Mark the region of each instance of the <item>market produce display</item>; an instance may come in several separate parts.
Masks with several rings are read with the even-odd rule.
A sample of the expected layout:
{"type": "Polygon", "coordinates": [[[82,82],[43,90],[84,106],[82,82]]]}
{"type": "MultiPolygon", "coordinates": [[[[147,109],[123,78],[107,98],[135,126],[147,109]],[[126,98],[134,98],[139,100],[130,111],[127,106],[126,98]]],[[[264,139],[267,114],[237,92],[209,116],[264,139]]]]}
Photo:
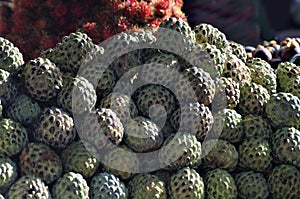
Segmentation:
{"type": "Polygon", "coordinates": [[[8,20],[14,20],[12,30],[4,29],[4,20],[0,18],[0,33],[8,33],[0,38],[0,198],[15,199],[32,198],[51,199],[69,198],[80,199],[203,199],[207,198],[242,199],[300,199],[300,85],[299,38],[286,38],[283,42],[267,41],[255,47],[242,45],[234,41],[229,41],[217,27],[203,23],[192,29],[177,6],[183,5],[181,1],[167,1],[173,5],[164,11],[165,1],[98,1],[105,13],[114,11],[106,17],[98,16],[98,21],[90,23],[90,18],[100,7],[95,7],[87,14],[84,7],[94,5],[94,0],[89,0],[85,4],[74,1],[24,1],[18,0],[12,9],[8,20]],[[36,9],[36,13],[47,12],[51,7],[54,11],[50,17],[38,19],[34,16],[29,17],[31,10],[36,9]],[[19,24],[22,18],[31,22],[14,38],[8,31],[20,31],[19,24]],[[31,31],[40,48],[26,46],[31,31]],[[55,32],[56,36],[52,45],[40,45],[55,32]],[[98,45],[100,41],[129,28],[134,32],[122,32],[98,45]],[[58,22],[67,25],[64,30],[60,25],[54,31],[50,27],[58,22]],[[120,18],[129,20],[126,28],[120,23],[120,18]],[[85,14],[89,17],[81,21],[72,20],[85,14]],[[174,48],[177,41],[181,45],[179,49],[174,48]],[[154,29],[142,29],[148,26],[154,29]],[[108,25],[106,20],[113,20],[108,25]],[[129,50],[123,54],[124,49],[129,50]]]}

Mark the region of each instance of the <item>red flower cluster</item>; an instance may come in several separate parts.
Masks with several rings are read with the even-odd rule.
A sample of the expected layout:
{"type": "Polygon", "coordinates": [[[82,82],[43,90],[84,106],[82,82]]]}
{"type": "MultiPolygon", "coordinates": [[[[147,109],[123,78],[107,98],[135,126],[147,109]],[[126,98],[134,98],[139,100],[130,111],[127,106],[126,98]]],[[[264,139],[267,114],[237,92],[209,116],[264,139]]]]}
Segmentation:
{"type": "Polygon", "coordinates": [[[77,30],[84,31],[92,38],[96,44],[117,33],[128,30],[133,30],[145,27],[157,28],[162,21],[171,17],[179,17],[186,20],[185,14],[181,12],[182,0],[88,0],[84,1],[72,0],[14,0],[9,4],[0,5],[0,35],[10,39],[19,47],[25,58],[32,58],[38,55],[41,51],[54,46],[63,36],[68,34],[77,30]]]}

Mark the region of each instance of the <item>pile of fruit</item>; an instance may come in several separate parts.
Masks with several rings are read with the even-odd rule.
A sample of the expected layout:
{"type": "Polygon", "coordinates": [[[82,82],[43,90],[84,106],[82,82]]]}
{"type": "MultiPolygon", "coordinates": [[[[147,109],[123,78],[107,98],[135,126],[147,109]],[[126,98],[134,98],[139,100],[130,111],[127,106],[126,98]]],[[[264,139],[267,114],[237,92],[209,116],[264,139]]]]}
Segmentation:
{"type": "Polygon", "coordinates": [[[88,0],[84,1],[72,0],[14,0],[10,3],[0,4],[0,35],[6,35],[15,45],[19,47],[26,60],[39,56],[41,51],[55,46],[60,41],[62,37],[77,30],[85,32],[93,39],[94,43],[100,42],[119,32],[134,29],[139,29],[145,27],[157,28],[162,21],[171,17],[178,17],[186,20],[186,17],[181,10],[183,4],[183,0],[157,0],[153,1],[145,0],[88,0]]]}
{"type": "Polygon", "coordinates": [[[225,35],[216,28],[208,24],[199,24],[193,30],[183,19],[171,17],[162,22],[157,31],[142,30],[132,33],[124,32],[115,36],[105,45],[95,45],[87,34],[80,32],[74,32],[64,37],[54,47],[41,52],[41,56],[27,61],[23,61],[23,56],[16,46],[6,38],[0,38],[0,90],[1,102],[0,139],[0,198],[16,199],[29,198],[66,198],[163,199],[209,199],[222,198],[267,199],[300,198],[300,67],[294,63],[282,60],[275,67],[261,57],[261,53],[256,53],[233,41],[227,40],[225,35]],[[99,57],[115,59],[105,68],[94,62],[99,57]],[[159,152],[151,160],[141,159],[139,154],[155,152],[159,152]],[[142,173],[138,173],[142,168],[156,166],[158,162],[160,169],[142,173]],[[131,86],[137,82],[145,82],[128,96],[131,86]],[[101,152],[102,162],[92,154],[101,152]],[[177,81],[172,74],[178,74],[184,78],[177,81]],[[127,53],[118,56],[120,52],[130,47],[127,53]],[[141,45],[155,48],[133,48],[141,45]],[[76,119],[76,115],[84,115],[80,120],[76,119]],[[139,70],[142,63],[147,67],[139,70]],[[82,71],[82,66],[91,66],[82,71]],[[115,87],[121,87],[117,93],[115,87]],[[131,154],[129,159],[127,153],[131,154]]]}

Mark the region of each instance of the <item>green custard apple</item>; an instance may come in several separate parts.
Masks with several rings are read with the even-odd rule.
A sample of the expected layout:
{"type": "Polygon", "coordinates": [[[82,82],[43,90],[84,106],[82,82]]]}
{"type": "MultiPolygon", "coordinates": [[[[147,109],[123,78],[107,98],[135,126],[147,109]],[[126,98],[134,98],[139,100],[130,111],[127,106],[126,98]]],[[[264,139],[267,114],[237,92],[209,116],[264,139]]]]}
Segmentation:
{"type": "Polygon", "coordinates": [[[242,130],[244,133],[244,138],[247,139],[255,137],[261,137],[266,139],[270,139],[269,138],[273,132],[271,126],[267,120],[261,116],[248,114],[244,117],[242,121],[242,130]]]}
{"type": "Polygon", "coordinates": [[[41,108],[39,104],[34,100],[27,95],[25,94],[21,94],[19,95],[18,95],[13,103],[9,105],[5,112],[5,115],[15,121],[23,125],[27,125],[32,123],[37,120],[41,113],[41,108]]]}
{"type": "Polygon", "coordinates": [[[137,152],[146,152],[153,151],[159,148],[163,141],[163,135],[159,128],[155,123],[145,117],[139,116],[135,118],[134,118],[128,122],[125,126],[124,131],[125,129],[125,137],[124,142],[132,149],[137,152]]]}
{"type": "Polygon", "coordinates": [[[84,178],[88,178],[94,175],[98,168],[99,168],[100,162],[96,158],[92,152],[92,146],[87,143],[84,143],[80,141],[75,141],[64,149],[62,152],[61,157],[64,170],[64,172],[71,172],[80,173],[84,178]]]}
{"type": "Polygon", "coordinates": [[[17,179],[18,176],[17,165],[13,160],[8,157],[0,156],[0,194],[4,194],[11,186],[17,179]]]}
{"type": "Polygon", "coordinates": [[[167,189],[165,184],[156,176],[152,174],[147,173],[145,174],[138,174],[135,176],[133,178],[129,183],[128,187],[129,187],[130,198],[135,199],[167,199],[167,189]]]}
{"type": "Polygon", "coordinates": [[[0,68],[4,70],[9,72],[13,72],[20,68],[24,63],[23,56],[22,54],[16,46],[9,40],[3,37],[0,37],[0,68]]]}
{"type": "Polygon", "coordinates": [[[165,141],[162,147],[159,152],[158,157],[162,167],[173,170],[178,170],[184,167],[191,167],[191,168],[199,166],[201,163],[201,157],[202,151],[201,146],[201,142],[197,140],[196,136],[186,133],[181,132],[177,132],[177,133],[169,136],[165,141]]]}
{"type": "Polygon", "coordinates": [[[41,101],[46,102],[54,98],[58,93],[62,87],[62,74],[57,66],[52,62],[49,59],[45,58],[38,57],[27,62],[24,68],[23,74],[26,88],[30,95],[33,99],[41,101]]]}
{"type": "Polygon", "coordinates": [[[89,187],[86,181],[81,174],[72,172],[67,172],[61,177],[57,180],[53,186],[52,193],[53,198],[58,198],[56,199],[63,198],[82,199],[88,199],[89,197],[89,187]]]}
{"type": "Polygon", "coordinates": [[[205,187],[203,179],[196,170],[187,167],[177,171],[174,175],[172,175],[168,186],[169,194],[171,199],[191,199],[189,198],[198,199],[204,199],[205,197],[205,187]]]}
{"type": "Polygon", "coordinates": [[[2,69],[0,69],[0,98],[4,103],[8,103],[12,101],[18,93],[16,85],[11,79],[11,73],[2,69]]]}
{"type": "Polygon", "coordinates": [[[19,157],[19,165],[22,175],[34,175],[39,177],[47,184],[51,184],[51,183],[56,181],[62,174],[63,170],[62,169],[62,162],[59,156],[49,147],[41,143],[35,143],[31,142],[26,145],[26,146],[22,151],[19,157]]]}
{"type": "Polygon", "coordinates": [[[231,53],[235,55],[245,63],[247,60],[247,54],[244,46],[241,44],[231,40],[227,42],[229,43],[229,48],[231,52],[231,53]]]}
{"type": "Polygon", "coordinates": [[[267,171],[272,168],[273,159],[272,154],[272,149],[269,141],[263,138],[259,137],[257,138],[251,138],[247,140],[245,140],[240,144],[238,149],[239,155],[239,165],[241,168],[250,169],[254,171],[263,172],[267,171]]]}
{"type": "Polygon", "coordinates": [[[33,134],[35,141],[43,143],[51,147],[56,148],[62,149],[69,145],[69,144],[73,142],[76,136],[76,132],[74,124],[73,119],[69,114],[56,107],[52,107],[50,108],[46,108],[42,113],[39,119],[38,125],[37,126],[33,133],[33,134]]]}
{"type": "Polygon", "coordinates": [[[281,92],[274,94],[270,95],[270,99],[268,102],[265,107],[265,114],[273,128],[278,129],[282,128],[283,127],[294,127],[298,129],[300,128],[300,99],[296,96],[290,93],[286,93],[281,92]]]}
{"type": "Polygon", "coordinates": [[[269,197],[269,193],[267,181],[263,174],[258,172],[250,171],[239,172],[235,177],[235,180],[238,192],[239,197],[242,199],[247,199],[251,198],[256,199],[268,199],[269,197]]]}
{"type": "Polygon", "coordinates": [[[197,102],[195,103],[188,103],[174,111],[173,115],[171,117],[170,122],[175,131],[179,131],[186,132],[196,135],[197,139],[201,141],[203,141],[208,134],[209,134],[211,129],[212,129],[213,123],[214,120],[213,115],[208,106],[206,106],[197,102]]]}
{"type": "Polygon", "coordinates": [[[42,179],[36,176],[32,175],[25,175],[21,177],[12,185],[7,193],[7,199],[17,199],[32,198],[47,199],[51,199],[52,197],[48,187],[42,179]]]}
{"type": "Polygon", "coordinates": [[[104,172],[96,174],[92,178],[90,184],[90,198],[105,199],[109,198],[114,199],[127,199],[128,197],[128,190],[124,183],[117,177],[114,175],[110,173],[104,172]]]}
{"type": "Polygon", "coordinates": [[[219,139],[218,140],[214,139],[211,139],[206,141],[202,144],[203,156],[203,164],[199,166],[202,167],[206,170],[210,170],[218,168],[224,169],[230,171],[235,170],[238,164],[239,156],[239,155],[237,150],[235,146],[229,142],[225,140],[219,139]]]}
{"type": "Polygon", "coordinates": [[[226,170],[220,169],[219,168],[213,170],[206,173],[204,177],[205,190],[207,199],[214,199],[219,198],[219,199],[223,198],[230,199],[237,199],[238,195],[237,187],[233,177],[226,170]]]}
{"type": "Polygon", "coordinates": [[[15,155],[22,151],[28,142],[28,136],[27,129],[24,127],[19,123],[13,121],[13,120],[7,118],[4,118],[0,119],[0,155],[11,156],[15,155]]]}
{"type": "Polygon", "coordinates": [[[282,164],[273,168],[273,169],[269,175],[267,180],[268,182],[268,186],[271,198],[276,199],[288,198],[289,199],[299,198],[300,191],[299,186],[300,188],[300,172],[298,169],[291,165],[282,164]]]}
{"type": "Polygon", "coordinates": [[[297,129],[293,127],[283,127],[285,128],[278,129],[271,137],[272,151],[275,162],[284,164],[288,164],[298,167],[296,168],[300,168],[300,131],[297,129]]]}

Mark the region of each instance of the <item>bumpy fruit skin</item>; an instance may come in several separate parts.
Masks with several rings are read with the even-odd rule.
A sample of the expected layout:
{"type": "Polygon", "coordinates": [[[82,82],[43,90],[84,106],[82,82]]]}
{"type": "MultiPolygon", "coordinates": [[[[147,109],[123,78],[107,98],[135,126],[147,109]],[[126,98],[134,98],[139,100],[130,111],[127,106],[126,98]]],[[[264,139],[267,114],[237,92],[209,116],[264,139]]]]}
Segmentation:
{"type": "Polygon", "coordinates": [[[123,125],[123,126],[132,118],[134,118],[138,116],[138,111],[136,106],[131,98],[127,95],[121,93],[113,92],[106,97],[101,100],[100,107],[103,108],[111,109],[112,111],[116,113],[117,117],[119,118],[123,125]]]}
{"type": "Polygon", "coordinates": [[[252,79],[251,78],[251,72],[250,70],[245,63],[236,56],[232,54],[227,54],[227,59],[224,64],[224,71],[222,75],[224,77],[229,77],[233,79],[235,81],[239,83],[240,87],[242,87],[246,82],[250,83],[252,79]]]}
{"type": "Polygon", "coordinates": [[[247,60],[246,64],[249,68],[251,72],[251,77],[253,82],[257,84],[261,85],[267,89],[270,95],[271,94],[276,93],[277,87],[276,74],[274,71],[274,70],[268,62],[259,58],[252,58],[247,60]]]}
{"type": "Polygon", "coordinates": [[[30,95],[33,99],[45,102],[48,101],[56,96],[62,87],[62,74],[57,66],[47,58],[42,58],[40,57],[29,61],[25,66],[23,71],[25,84],[26,88],[30,95]]]}
{"type": "Polygon", "coordinates": [[[153,151],[159,148],[163,141],[163,135],[159,128],[155,123],[148,119],[140,116],[134,118],[125,125],[125,137],[124,142],[132,149],[137,152],[146,152],[153,151]]]}
{"type": "Polygon", "coordinates": [[[20,124],[10,119],[8,119],[4,118],[0,120],[0,155],[10,156],[14,155],[18,153],[25,147],[28,142],[28,134],[26,129],[20,124]]]}
{"type": "Polygon", "coordinates": [[[267,139],[269,139],[270,135],[273,133],[272,128],[268,121],[264,118],[262,116],[250,115],[247,115],[243,118],[242,123],[243,128],[242,130],[244,133],[244,138],[246,139],[256,137],[261,137],[267,139]]]}
{"type": "Polygon", "coordinates": [[[33,134],[34,136],[35,141],[43,143],[51,147],[56,148],[62,149],[69,145],[70,143],[74,141],[76,134],[76,132],[73,120],[68,114],[60,109],[55,107],[50,107],[52,108],[46,108],[41,115],[36,129],[35,129],[33,134]]]}
{"type": "Polygon", "coordinates": [[[177,133],[169,136],[165,141],[163,145],[163,147],[159,152],[158,158],[161,164],[161,166],[165,167],[167,169],[176,170],[180,169],[184,167],[191,167],[191,168],[199,166],[201,163],[201,156],[202,152],[201,147],[201,142],[198,141],[195,135],[193,135],[186,133],[181,132],[177,132],[177,133]]]}
{"type": "MultiPolygon", "coordinates": [[[[202,68],[199,68],[194,66],[186,69],[183,71],[183,75],[190,84],[190,85],[193,89],[196,97],[197,97],[199,103],[202,103],[207,106],[211,104],[214,98],[215,94],[215,84],[209,73],[205,72],[202,68]]],[[[177,84],[177,82],[174,82],[177,88],[177,85],[180,90],[180,85],[181,84],[177,84]]],[[[181,89],[185,89],[183,88],[181,88],[181,89]]]]}
{"type": "Polygon", "coordinates": [[[239,150],[238,148],[239,156],[239,166],[246,169],[250,169],[254,171],[263,172],[268,170],[271,168],[273,159],[272,156],[272,150],[269,141],[263,138],[250,138],[252,139],[244,140],[239,146],[239,150]]]}
{"type": "Polygon", "coordinates": [[[289,80],[286,86],[287,89],[285,89],[286,91],[287,92],[292,94],[298,97],[299,99],[300,97],[300,75],[296,77],[289,80]]]}
{"type": "Polygon", "coordinates": [[[21,172],[24,175],[34,175],[39,177],[47,184],[49,184],[55,181],[61,176],[62,172],[62,163],[60,157],[49,147],[41,143],[34,143],[32,142],[27,144],[27,145],[22,151],[19,157],[19,164],[21,172]]]}
{"type": "Polygon", "coordinates": [[[278,91],[281,92],[288,92],[289,88],[289,82],[294,81],[299,75],[300,77],[300,68],[296,64],[288,62],[283,62],[279,64],[276,72],[278,84],[278,91]]]}
{"type": "Polygon", "coordinates": [[[288,93],[279,92],[270,96],[270,100],[268,102],[265,107],[265,113],[269,121],[273,128],[278,129],[284,127],[294,127],[299,129],[300,127],[300,99],[292,94],[288,93]]]}
{"type": "Polygon", "coordinates": [[[15,162],[13,162],[10,158],[6,157],[1,157],[0,155],[0,194],[2,193],[3,195],[16,180],[18,176],[17,166],[15,162]]]}
{"type": "Polygon", "coordinates": [[[272,135],[271,139],[272,149],[273,155],[275,162],[279,163],[288,164],[295,166],[300,169],[300,131],[297,129],[293,127],[285,127],[278,130],[272,135]]]}
{"type": "Polygon", "coordinates": [[[267,89],[262,86],[252,82],[250,83],[245,83],[240,89],[241,93],[240,94],[240,101],[238,105],[238,109],[241,114],[243,115],[252,114],[259,115],[263,113],[264,109],[264,108],[266,104],[270,98],[270,96],[267,90],[267,89]]]}
{"type": "Polygon", "coordinates": [[[218,29],[210,24],[205,23],[201,23],[201,24],[196,25],[193,30],[195,33],[196,41],[199,43],[208,43],[214,45],[223,52],[227,50],[229,46],[229,42],[228,42],[224,33],[223,33],[218,29]]]}
{"type": "Polygon", "coordinates": [[[238,196],[237,188],[234,179],[226,170],[220,169],[216,169],[206,173],[204,177],[205,181],[206,198],[209,199],[221,198],[232,199],[236,199],[238,196]]]}
{"type": "Polygon", "coordinates": [[[263,174],[256,172],[250,171],[246,171],[244,172],[239,173],[235,176],[235,180],[238,191],[239,197],[242,199],[246,199],[250,198],[257,199],[268,199],[269,195],[269,193],[267,181],[263,174]]]}
{"type": "Polygon", "coordinates": [[[229,41],[229,48],[231,52],[231,53],[235,55],[245,63],[247,60],[247,54],[245,49],[243,45],[234,41],[230,40],[232,41],[229,41]]]}
{"type": "Polygon", "coordinates": [[[21,177],[10,187],[10,188],[7,194],[7,198],[10,199],[18,199],[31,198],[48,199],[52,199],[51,194],[48,187],[41,178],[37,177],[33,175],[26,175],[21,177]]]}
{"type": "Polygon", "coordinates": [[[97,47],[87,35],[87,34],[80,32],[73,32],[63,37],[61,42],[57,44],[55,48],[53,48],[52,56],[48,58],[53,62],[64,72],[70,72],[74,74],[76,74],[82,63],[87,59],[89,55],[97,50],[98,50],[97,47]]]}
{"type": "Polygon", "coordinates": [[[117,176],[122,180],[129,180],[139,168],[139,160],[136,154],[129,148],[125,145],[121,145],[123,146],[118,146],[118,147],[108,151],[104,156],[103,162],[104,166],[104,171],[111,173],[117,176]]]}
{"type": "Polygon", "coordinates": [[[240,87],[239,83],[233,80],[232,78],[228,77],[229,78],[224,77],[220,77],[219,81],[216,86],[216,95],[215,93],[216,98],[213,102],[214,106],[217,108],[222,108],[222,107],[226,108],[233,109],[238,105],[240,98],[240,87]],[[224,101],[227,104],[223,105],[224,101]]]}
{"type": "Polygon", "coordinates": [[[5,113],[8,117],[15,121],[20,123],[23,125],[27,125],[37,120],[41,113],[41,109],[38,103],[31,98],[27,95],[23,94],[21,94],[17,96],[15,100],[7,109],[5,113]]]}
{"type": "Polygon", "coordinates": [[[91,149],[88,143],[84,143],[80,141],[75,141],[62,151],[61,157],[63,165],[64,171],[67,172],[74,172],[79,173],[84,176],[82,177],[88,178],[94,175],[98,168],[100,163],[93,155],[89,150],[91,150],[91,149]]]}
{"type": "Polygon", "coordinates": [[[202,166],[205,168],[203,169],[209,170],[213,169],[220,168],[230,171],[234,170],[237,167],[239,156],[238,152],[234,145],[229,142],[225,140],[220,139],[216,140],[212,139],[203,143],[202,148],[204,157],[202,166]]]}
{"type": "Polygon", "coordinates": [[[12,82],[10,73],[2,69],[0,69],[0,95],[1,101],[2,99],[4,103],[8,103],[14,99],[17,94],[17,90],[16,85],[12,82]]]}
{"type": "Polygon", "coordinates": [[[190,198],[197,199],[204,199],[205,197],[205,191],[203,179],[194,169],[190,169],[189,166],[178,171],[171,177],[168,188],[169,190],[169,194],[171,199],[186,199],[190,198]]]}
{"type": "Polygon", "coordinates": [[[244,133],[242,130],[242,116],[237,112],[233,109],[223,109],[223,110],[214,115],[214,121],[212,131],[215,134],[220,138],[228,141],[232,143],[235,143],[240,142],[243,137],[244,133]]]}
{"type": "Polygon", "coordinates": [[[82,77],[78,76],[69,80],[63,87],[59,93],[57,97],[57,102],[59,106],[70,113],[77,114],[79,115],[91,110],[95,105],[96,104],[97,96],[93,86],[88,80],[82,77]]]}
{"type": "Polygon", "coordinates": [[[135,92],[133,97],[137,107],[143,116],[147,117],[147,116],[151,115],[151,119],[152,118],[156,120],[164,115],[165,111],[166,111],[167,117],[170,117],[173,112],[175,109],[175,98],[172,92],[163,86],[162,85],[154,84],[149,84],[140,88],[135,92]],[[154,110],[150,108],[155,105],[154,110]],[[156,107],[158,106],[163,106],[161,107],[156,107]]]}
{"type": "Polygon", "coordinates": [[[107,199],[107,198],[118,199],[127,199],[128,197],[128,192],[127,188],[123,182],[117,177],[114,175],[110,173],[104,172],[94,175],[91,180],[90,187],[90,198],[107,199]]]}
{"type": "Polygon", "coordinates": [[[294,166],[282,164],[283,165],[276,166],[271,172],[268,176],[268,186],[271,198],[276,199],[288,198],[290,199],[294,198],[298,198],[300,193],[300,171],[296,168],[294,166]]]}
{"type": "Polygon", "coordinates": [[[63,198],[82,199],[88,199],[89,197],[89,187],[86,181],[81,174],[72,172],[67,172],[61,177],[57,180],[53,187],[52,192],[52,197],[55,198],[63,198]]]}
{"type": "Polygon", "coordinates": [[[0,68],[9,72],[12,72],[16,70],[24,64],[23,56],[17,47],[15,47],[13,43],[6,39],[2,37],[0,37],[0,68]]]}
{"type": "Polygon", "coordinates": [[[159,25],[158,32],[157,41],[161,48],[159,49],[165,49],[172,52],[176,52],[178,54],[189,52],[195,44],[196,41],[195,34],[192,30],[188,23],[184,21],[180,18],[170,17],[170,18],[165,20],[159,25]],[[178,46],[180,46],[180,49],[178,49],[178,46]]]}
{"type": "Polygon", "coordinates": [[[134,177],[129,183],[129,187],[130,197],[133,199],[167,199],[167,190],[164,183],[156,176],[151,174],[146,173],[148,174],[139,174],[134,177]]]}
{"type": "Polygon", "coordinates": [[[79,124],[80,131],[79,134],[82,140],[84,140],[95,146],[97,149],[101,149],[113,147],[120,144],[123,139],[124,133],[124,128],[118,116],[111,109],[105,108],[100,108],[85,115],[82,121],[78,121],[77,124],[79,124]]]}

